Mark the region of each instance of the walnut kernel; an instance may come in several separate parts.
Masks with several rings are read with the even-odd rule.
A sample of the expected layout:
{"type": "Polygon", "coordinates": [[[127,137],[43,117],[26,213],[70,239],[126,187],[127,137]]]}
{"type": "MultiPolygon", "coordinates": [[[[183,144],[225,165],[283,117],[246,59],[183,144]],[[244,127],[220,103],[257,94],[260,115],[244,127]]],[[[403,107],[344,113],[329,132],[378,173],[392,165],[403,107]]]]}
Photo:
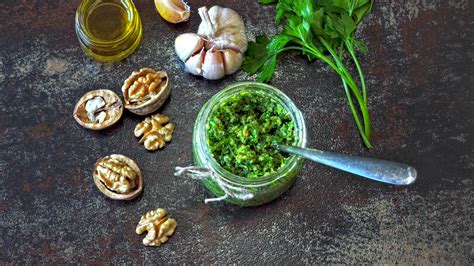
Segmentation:
{"type": "Polygon", "coordinates": [[[114,155],[107,156],[100,159],[96,162],[93,175],[94,181],[100,191],[110,198],[121,200],[127,200],[136,197],[141,191],[143,186],[143,182],[140,170],[134,161],[127,157],[126,156],[113,154],[114,155]]]}
{"type": "Polygon", "coordinates": [[[157,110],[165,101],[169,95],[170,91],[168,84],[168,76],[166,72],[162,71],[156,71],[150,68],[142,68],[139,72],[134,71],[129,78],[125,80],[122,88],[125,104],[125,108],[136,114],[143,115],[149,114],[157,110]]]}
{"type": "Polygon", "coordinates": [[[143,244],[147,246],[159,246],[167,241],[174,232],[177,225],[176,220],[172,218],[170,218],[166,210],[167,209],[159,208],[158,209],[149,211],[144,215],[141,218],[136,228],[136,234],[140,235],[147,231],[147,235],[143,240],[143,244]]]}
{"type": "Polygon", "coordinates": [[[147,150],[155,150],[160,149],[164,147],[166,143],[171,141],[175,126],[171,123],[169,123],[169,118],[166,116],[159,113],[148,117],[137,125],[134,131],[135,136],[138,137],[142,136],[139,143],[143,143],[147,150]]]}

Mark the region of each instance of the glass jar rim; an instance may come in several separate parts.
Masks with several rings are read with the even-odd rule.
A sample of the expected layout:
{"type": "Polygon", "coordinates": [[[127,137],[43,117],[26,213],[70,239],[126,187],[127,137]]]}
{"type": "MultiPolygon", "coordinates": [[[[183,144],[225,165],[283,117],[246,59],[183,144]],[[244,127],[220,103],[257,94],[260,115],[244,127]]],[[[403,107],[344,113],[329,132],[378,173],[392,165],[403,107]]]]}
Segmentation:
{"type": "Polygon", "coordinates": [[[248,179],[244,177],[236,175],[225,169],[216,161],[209,149],[207,138],[207,132],[206,128],[208,119],[217,106],[221,101],[246,89],[255,90],[260,93],[264,93],[282,105],[289,113],[295,123],[295,131],[297,139],[296,146],[302,147],[306,147],[306,126],[304,118],[301,112],[287,95],[278,89],[267,84],[255,82],[239,82],[228,86],[210,98],[202,108],[199,113],[195,126],[197,133],[198,148],[207,163],[207,166],[224,180],[230,184],[250,187],[256,187],[265,186],[278,180],[283,177],[292,169],[299,166],[298,165],[303,158],[295,155],[291,155],[287,163],[279,168],[274,173],[254,179],[248,179]]]}
{"type": "MultiPolygon", "coordinates": [[[[109,46],[112,44],[119,44],[127,41],[129,37],[133,34],[133,31],[126,31],[121,35],[112,40],[105,41],[98,39],[93,40],[88,37],[86,33],[90,33],[84,25],[83,20],[85,19],[80,15],[85,11],[87,11],[98,3],[98,1],[82,1],[78,7],[76,11],[75,20],[75,25],[77,34],[80,35],[80,40],[87,43],[87,45],[98,46],[109,46]]],[[[132,0],[121,0],[116,2],[124,6],[127,13],[127,17],[129,21],[136,19],[136,14],[134,14],[135,7],[132,0]]]]}

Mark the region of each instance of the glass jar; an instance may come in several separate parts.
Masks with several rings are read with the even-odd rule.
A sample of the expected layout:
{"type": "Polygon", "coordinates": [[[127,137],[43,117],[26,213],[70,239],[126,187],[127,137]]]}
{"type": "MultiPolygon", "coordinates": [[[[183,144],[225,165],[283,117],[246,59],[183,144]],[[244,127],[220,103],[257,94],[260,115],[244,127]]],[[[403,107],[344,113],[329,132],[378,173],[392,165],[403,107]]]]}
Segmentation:
{"type": "Polygon", "coordinates": [[[291,100],[283,92],[267,84],[251,82],[240,82],[227,87],[215,95],[203,106],[198,115],[194,126],[193,139],[193,151],[195,164],[200,167],[204,167],[215,176],[201,179],[204,186],[213,194],[233,204],[241,206],[254,206],[263,204],[272,201],[283,193],[292,186],[303,163],[303,158],[299,157],[295,155],[291,155],[287,163],[281,167],[273,174],[259,178],[255,180],[250,180],[233,174],[221,167],[213,157],[208,145],[206,128],[209,118],[220,103],[229,97],[239,93],[243,90],[251,90],[266,97],[270,97],[280,103],[289,113],[295,124],[295,141],[294,146],[302,147],[306,147],[306,126],[302,114],[291,100]]]}
{"type": "Polygon", "coordinates": [[[142,35],[142,26],[140,17],[134,5],[132,0],[83,0],[76,11],[75,24],[76,33],[80,43],[81,48],[90,56],[100,61],[112,62],[121,60],[133,53],[140,43],[142,35]]]}

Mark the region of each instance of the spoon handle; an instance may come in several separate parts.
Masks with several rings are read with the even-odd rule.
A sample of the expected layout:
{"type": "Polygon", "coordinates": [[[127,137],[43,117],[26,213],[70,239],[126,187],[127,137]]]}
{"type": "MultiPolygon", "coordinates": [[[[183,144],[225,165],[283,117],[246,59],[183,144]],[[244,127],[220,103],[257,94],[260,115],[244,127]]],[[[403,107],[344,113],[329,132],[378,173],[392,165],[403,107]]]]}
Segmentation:
{"type": "Polygon", "coordinates": [[[298,155],[316,162],[370,179],[386,183],[397,185],[408,185],[413,183],[417,176],[417,172],[415,168],[407,165],[395,162],[372,158],[353,156],[332,152],[282,145],[277,144],[276,148],[281,151],[298,155]]]}

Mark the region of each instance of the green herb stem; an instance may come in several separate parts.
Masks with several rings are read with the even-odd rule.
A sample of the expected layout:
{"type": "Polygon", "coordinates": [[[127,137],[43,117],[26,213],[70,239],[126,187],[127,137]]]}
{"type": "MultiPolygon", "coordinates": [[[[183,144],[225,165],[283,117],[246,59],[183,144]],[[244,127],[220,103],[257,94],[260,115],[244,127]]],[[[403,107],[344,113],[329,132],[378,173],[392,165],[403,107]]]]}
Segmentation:
{"type": "Polygon", "coordinates": [[[348,88],[346,83],[344,79],[342,79],[342,81],[347,99],[353,115],[355,121],[358,128],[359,133],[361,136],[363,140],[363,141],[367,148],[372,148],[372,146],[369,140],[368,136],[366,136],[364,129],[361,124],[356,110],[353,104],[351,96],[348,88]]]}
{"type": "Polygon", "coordinates": [[[365,81],[360,65],[356,56],[352,45],[349,41],[345,41],[346,46],[356,66],[359,76],[359,77],[361,83],[363,96],[364,104],[365,108],[364,109],[366,113],[364,117],[364,123],[365,133],[366,137],[370,139],[371,134],[370,121],[367,104],[367,95],[365,81]]]}
{"type": "MultiPolygon", "coordinates": [[[[361,95],[357,85],[356,84],[351,75],[345,67],[342,62],[341,59],[333,49],[323,38],[319,37],[319,39],[321,42],[329,52],[333,58],[336,64],[338,69],[343,73],[342,78],[348,83],[351,88],[352,91],[359,102],[360,103],[364,103],[363,102],[363,100],[362,95],[361,95]]],[[[362,104],[361,107],[362,109],[364,105],[362,104]]]]}
{"type": "MultiPolygon", "coordinates": [[[[363,119],[364,125],[364,134],[363,138],[370,138],[371,129],[370,128],[370,119],[369,115],[366,101],[361,94],[359,89],[352,77],[341,61],[341,59],[333,49],[323,38],[319,38],[321,42],[326,48],[330,53],[338,66],[345,75],[341,75],[343,81],[347,83],[351,89],[358,102],[363,119]]],[[[346,96],[350,101],[350,95],[346,96]]],[[[356,110],[351,108],[353,113],[356,110]]],[[[357,113],[355,113],[354,116],[357,116],[357,113]]]]}
{"type": "Polygon", "coordinates": [[[348,50],[356,66],[359,76],[362,88],[364,102],[367,102],[367,97],[366,86],[364,76],[357,58],[354,51],[353,46],[350,42],[351,41],[346,40],[345,43],[346,47],[348,50]]]}

